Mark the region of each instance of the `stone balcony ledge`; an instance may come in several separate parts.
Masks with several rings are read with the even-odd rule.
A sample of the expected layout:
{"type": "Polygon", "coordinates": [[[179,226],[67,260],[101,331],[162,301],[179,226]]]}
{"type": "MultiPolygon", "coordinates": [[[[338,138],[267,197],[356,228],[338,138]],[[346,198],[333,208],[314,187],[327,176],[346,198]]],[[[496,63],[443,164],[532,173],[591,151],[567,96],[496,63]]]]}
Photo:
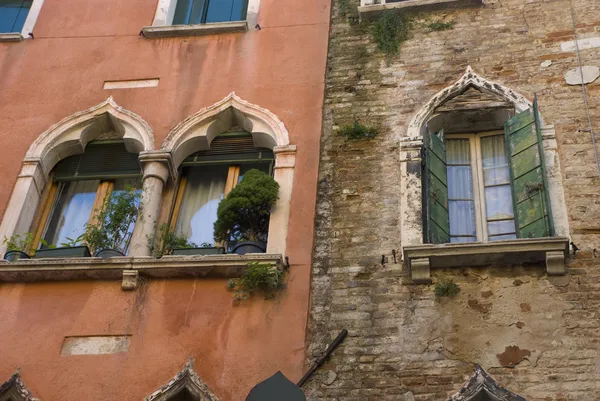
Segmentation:
{"type": "Polygon", "coordinates": [[[179,37],[186,36],[201,36],[215,34],[231,33],[248,32],[248,26],[247,21],[232,21],[230,22],[225,22],[209,23],[189,25],[175,25],[153,26],[146,26],[142,28],[142,33],[144,37],[149,38],[179,37]]]}
{"type": "Polygon", "coordinates": [[[361,4],[358,9],[361,20],[371,20],[377,18],[380,14],[386,10],[400,9],[409,12],[428,12],[452,8],[474,7],[483,5],[483,0],[361,0],[361,4]]]}
{"type": "Polygon", "coordinates": [[[249,263],[256,262],[275,265],[273,266],[282,267],[282,256],[277,254],[248,254],[244,255],[226,254],[222,255],[166,256],[159,259],[151,257],[115,257],[105,260],[96,257],[84,258],[69,258],[21,259],[16,262],[0,261],[0,282],[62,281],[87,279],[102,280],[123,280],[123,289],[136,289],[138,275],[154,278],[195,278],[199,277],[218,278],[240,277],[249,263]]]}
{"type": "Polygon", "coordinates": [[[547,238],[539,238],[508,240],[480,243],[427,244],[403,247],[403,254],[404,260],[410,272],[413,283],[431,283],[430,268],[446,268],[477,267],[497,265],[514,265],[526,263],[545,263],[547,275],[566,275],[566,260],[569,248],[569,239],[565,237],[549,237],[547,238]]]}
{"type": "Polygon", "coordinates": [[[0,42],[19,42],[23,40],[24,39],[21,33],[15,32],[11,33],[0,33],[0,42]]]}

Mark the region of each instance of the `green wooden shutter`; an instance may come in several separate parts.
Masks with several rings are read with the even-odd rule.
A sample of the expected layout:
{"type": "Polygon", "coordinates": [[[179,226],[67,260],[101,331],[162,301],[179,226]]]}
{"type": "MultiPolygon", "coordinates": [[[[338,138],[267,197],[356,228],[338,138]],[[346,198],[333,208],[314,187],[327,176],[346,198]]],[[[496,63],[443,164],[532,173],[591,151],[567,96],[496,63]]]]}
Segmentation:
{"type": "Polygon", "coordinates": [[[427,134],[425,139],[424,150],[424,172],[423,183],[424,187],[423,191],[424,197],[424,226],[425,242],[437,244],[450,242],[447,177],[445,145],[443,141],[443,130],[435,134],[427,134]]]}
{"type": "Polygon", "coordinates": [[[534,103],[533,108],[518,114],[506,122],[505,127],[507,150],[509,157],[510,171],[515,212],[515,221],[517,228],[517,237],[522,238],[533,238],[553,236],[554,231],[548,194],[548,187],[546,175],[539,115],[536,100],[534,103]]]}
{"type": "Polygon", "coordinates": [[[87,145],[84,153],[72,156],[61,160],[56,166],[54,170],[54,179],[58,181],[96,179],[108,180],[122,178],[133,178],[141,176],[141,166],[140,166],[137,153],[129,153],[122,141],[99,141],[92,142],[87,145]]]}

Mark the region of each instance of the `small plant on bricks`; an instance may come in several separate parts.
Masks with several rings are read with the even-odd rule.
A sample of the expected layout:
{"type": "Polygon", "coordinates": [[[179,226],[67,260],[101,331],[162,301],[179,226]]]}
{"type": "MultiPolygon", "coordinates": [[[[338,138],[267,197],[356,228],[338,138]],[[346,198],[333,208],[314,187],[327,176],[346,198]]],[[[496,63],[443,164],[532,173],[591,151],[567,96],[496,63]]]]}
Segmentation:
{"type": "Polygon", "coordinates": [[[434,292],[437,297],[452,297],[456,295],[460,292],[460,287],[451,279],[443,279],[436,283],[434,288],[434,292]]]}
{"type": "Polygon", "coordinates": [[[436,22],[431,22],[426,25],[430,32],[437,31],[444,31],[453,29],[454,25],[453,21],[448,22],[438,21],[434,21],[436,22]]]}
{"type": "Polygon", "coordinates": [[[372,127],[368,127],[364,125],[360,124],[358,120],[354,120],[353,124],[346,125],[341,127],[339,131],[340,135],[345,136],[349,140],[356,140],[371,139],[375,138],[378,134],[377,128],[372,127]]]}
{"type": "Polygon", "coordinates": [[[233,298],[237,301],[242,301],[247,299],[251,293],[258,292],[263,292],[265,299],[272,299],[277,291],[281,290],[283,286],[283,282],[284,272],[273,265],[254,262],[248,264],[248,268],[244,272],[242,277],[230,279],[228,282],[228,288],[234,291],[233,298]]]}
{"type": "Polygon", "coordinates": [[[383,12],[377,21],[371,26],[371,33],[380,50],[384,52],[386,55],[391,56],[398,54],[401,44],[409,38],[409,33],[411,25],[411,18],[400,12],[383,12]]]}

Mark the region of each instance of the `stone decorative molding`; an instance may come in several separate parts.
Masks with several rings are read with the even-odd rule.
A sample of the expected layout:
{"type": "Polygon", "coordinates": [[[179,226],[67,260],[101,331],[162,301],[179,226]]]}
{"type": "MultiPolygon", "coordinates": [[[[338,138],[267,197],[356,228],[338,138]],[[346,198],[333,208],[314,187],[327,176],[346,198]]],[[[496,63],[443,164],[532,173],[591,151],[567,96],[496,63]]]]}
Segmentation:
{"type": "Polygon", "coordinates": [[[288,145],[286,146],[277,146],[273,148],[273,152],[275,156],[276,162],[274,168],[295,168],[296,149],[297,151],[296,145],[288,145]]]}
{"type": "Polygon", "coordinates": [[[210,390],[208,386],[198,375],[193,368],[194,360],[190,357],[182,370],[177,374],[166,384],[145,398],[144,401],[169,401],[173,399],[182,392],[186,392],[192,395],[193,399],[200,401],[219,401],[219,398],[210,390]]]}
{"type": "Polygon", "coordinates": [[[155,278],[225,278],[240,277],[251,262],[257,262],[282,267],[282,256],[278,254],[248,254],[244,255],[226,254],[224,255],[164,256],[159,259],[151,257],[113,257],[106,260],[97,257],[75,258],[21,259],[17,262],[8,262],[0,259],[0,282],[66,281],[71,280],[97,279],[108,280],[121,280],[124,288],[128,290],[135,285],[134,278],[139,275],[155,278]]]}
{"type": "Polygon", "coordinates": [[[25,386],[20,377],[20,372],[18,369],[8,380],[0,385],[0,401],[40,401],[39,399],[34,397],[31,393],[25,386]]]}
{"type": "Polygon", "coordinates": [[[137,153],[154,149],[154,136],[152,128],[142,117],[118,105],[111,96],[105,101],[86,110],[74,113],[53,125],[39,136],[33,143],[26,154],[26,160],[40,160],[45,174],[48,174],[57,162],[66,157],[83,152],[87,143],[101,134],[101,128],[97,126],[104,124],[98,119],[103,116],[109,117],[107,123],[112,125],[117,134],[122,137],[128,150],[137,153]]]}
{"type": "Polygon", "coordinates": [[[172,129],[161,145],[161,149],[172,152],[175,166],[178,166],[187,156],[195,151],[207,149],[211,141],[219,134],[224,132],[234,124],[253,134],[256,146],[271,148],[289,145],[289,134],[283,122],[274,114],[266,109],[246,101],[237,96],[234,91],[222,99],[222,100],[195,113],[185,119],[172,129]]]}
{"type": "Polygon", "coordinates": [[[452,85],[440,91],[416,113],[409,123],[406,135],[410,138],[422,137],[422,133],[421,128],[438,107],[448,100],[455,97],[460,94],[470,86],[489,91],[514,104],[516,112],[524,111],[532,107],[532,103],[522,95],[498,83],[488,80],[474,72],[471,66],[467,66],[466,70],[462,77],[452,85]]]}
{"type": "Polygon", "coordinates": [[[159,151],[144,151],[140,153],[139,160],[144,172],[144,178],[150,175],[155,176],[165,182],[170,177],[174,182],[177,178],[177,169],[173,163],[171,152],[158,150],[159,151]],[[146,167],[151,165],[154,163],[158,163],[164,165],[168,171],[168,175],[158,172],[151,168],[147,171],[146,167]]]}
{"type": "Polygon", "coordinates": [[[125,291],[134,290],[137,288],[139,276],[139,272],[136,270],[123,270],[123,272],[122,289],[125,291]]]}
{"type": "Polygon", "coordinates": [[[548,237],[540,238],[509,240],[480,243],[429,244],[403,247],[404,260],[411,273],[411,277],[414,283],[431,283],[430,271],[431,267],[449,268],[456,267],[469,267],[486,266],[498,264],[519,264],[525,262],[546,263],[546,271],[548,275],[566,275],[566,259],[568,255],[569,239],[565,237],[548,237]]]}
{"type": "Polygon", "coordinates": [[[387,0],[361,0],[361,4],[358,8],[359,13],[362,20],[369,20],[376,17],[386,10],[401,9],[410,12],[427,12],[460,7],[464,7],[483,6],[484,0],[405,0],[400,2],[387,0]]]}
{"type": "Polygon", "coordinates": [[[187,25],[144,26],[142,30],[143,37],[150,38],[178,37],[187,36],[200,36],[216,34],[231,33],[241,33],[249,31],[247,21],[229,21],[227,22],[223,22],[187,25]]]}
{"type": "Polygon", "coordinates": [[[466,401],[485,400],[522,401],[526,401],[524,398],[509,391],[498,383],[488,374],[484,370],[481,366],[477,365],[474,373],[466,384],[454,395],[446,401],[466,401]]]}

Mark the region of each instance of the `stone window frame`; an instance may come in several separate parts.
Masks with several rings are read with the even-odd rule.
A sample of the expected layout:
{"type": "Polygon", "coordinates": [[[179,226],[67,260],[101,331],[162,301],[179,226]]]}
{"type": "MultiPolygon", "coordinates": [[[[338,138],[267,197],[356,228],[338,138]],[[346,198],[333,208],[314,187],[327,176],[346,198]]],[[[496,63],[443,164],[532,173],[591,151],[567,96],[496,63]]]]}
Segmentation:
{"type": "MultiPolygon", "coordinates": [[[[514,105],[515,113],[526,111],[532,107],[532,103],[522,95],[498,83],[490,81],[477,74],[469,65],[460,79],[436,94],[416,113],[407,126],[406,135],[400,139],[399,159],[400,163],[401,189],[400,231],[404,262],[410,270],[413,282],[426,283],[431,282],[430,273],[431,258],[454,255],[457,265],[468,265],[469,258],[475,254],[484,254],[495,246],[491,243],[474,243],[470,245],[456,244],[424,244],[423,239],[421,158],[425,125],[437,107],[461,93],[470,86],[492,92],[514,105]],[[464,249],[464,257],[460,257],[464,249]]],[[[542,117],[542,137],[553,220],[556,236],[545,239],[514,239],[515,252],[544,253],[548,274],[562,275],[566,273],[564,262],[568,252],[569,226],[554,126],[545,123],[542,117]]],[[[508,252],[506,248],[497,247],[503,253],[508,252]]]]}
{"type": "Polygon", "coordinates": [[[20,377],[20,372],[17,368],[17,371],[5,382],[0,385],[0,401],[40,401],[39,399],[34,397],[31,392],[27,389],[20,377]]]}
{"type": "Polygon", "coordinates": [[[247,16],[245,21],[234,21],[211,23],[184,25],[172,25],[176,7],[178,0],[159,0],[154,17],[153,21],[151,26],[143,26],[142,33],[144,37],[152,38],[157,37],[190,36],[195,36],[224,33],[245,32],[250,29],[254,31],[258,21],[258,15],[261,0],[248,0],[247,16]]]}
{"type": "Polygon", "coordinates": [[[33,38],[33,30],[38,18],[44,2],[44,0],[33,0],[32,4],[22,29],[21,32],[0,33],[0,42],[18,42],[27,39],[33,38]]]}
{"type": "Polygon", "coordinates": [[[508,390],[501,385],[483,369],[480,365],[476,365],[475,371],[468,381],[451,397],[446,401],[466,401],[483,398],[491,401],[495,400],[514,401],[526,401],[524,398],[508,390]]]}

